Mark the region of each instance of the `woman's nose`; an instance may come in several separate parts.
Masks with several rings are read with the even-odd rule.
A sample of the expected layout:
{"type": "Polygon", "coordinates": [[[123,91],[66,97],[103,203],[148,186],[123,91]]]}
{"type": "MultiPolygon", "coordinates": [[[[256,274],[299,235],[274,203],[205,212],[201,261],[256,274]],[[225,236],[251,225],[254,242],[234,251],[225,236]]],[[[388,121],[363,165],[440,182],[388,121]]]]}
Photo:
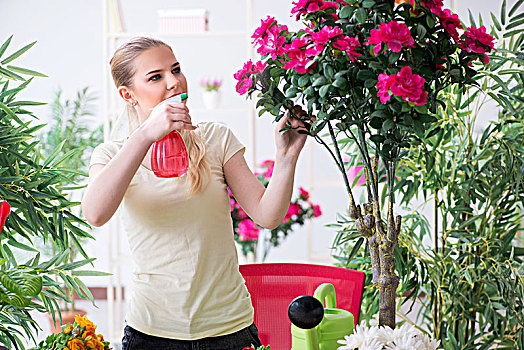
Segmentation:
{"type": "Polygon", "coordinates": [[[179,83],[178,79],[174,76],[170,74],[169,73],[166,79],[167,85],[168,86],[166,86],[168,90],[172,89],[177,87],[179,83]]]}

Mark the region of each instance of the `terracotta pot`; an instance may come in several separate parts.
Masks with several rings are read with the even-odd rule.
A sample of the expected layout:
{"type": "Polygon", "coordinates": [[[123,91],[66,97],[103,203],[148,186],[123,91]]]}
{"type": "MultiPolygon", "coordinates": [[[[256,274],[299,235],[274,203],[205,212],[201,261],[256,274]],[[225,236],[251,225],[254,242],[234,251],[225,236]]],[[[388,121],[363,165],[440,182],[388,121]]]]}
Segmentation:
{"type": "Polygon", "coordinates": [[[73,312],[67,311],[63,311],[61,312],[62,316],[62,322],[60,325],[60,321],[59,317],[58,312],[55,311],[55,318],[56,322],[54,324],[52,315],[48,313],[46,315],[49,320],[50,324],[51,332],[56,334],[61,332],[62,330],[61,326],[69,323],[72,324],[74,323],[74,317],[78,315],[78,316],[82,316],[86,315],[86,311],[82,310],[76,310],[73,312]]]}

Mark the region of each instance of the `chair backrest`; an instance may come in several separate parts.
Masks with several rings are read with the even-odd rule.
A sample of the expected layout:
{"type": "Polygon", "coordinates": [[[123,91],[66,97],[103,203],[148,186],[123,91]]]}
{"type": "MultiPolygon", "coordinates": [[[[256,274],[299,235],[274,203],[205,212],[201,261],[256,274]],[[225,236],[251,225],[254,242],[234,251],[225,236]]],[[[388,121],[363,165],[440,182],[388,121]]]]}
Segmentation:
{"type": "Polygon", "coordinates": [[[255,313],[255,323],[259,330],[259,335],[264,345],[270,344],[272,350],[291,350],[291,323],[288,318],[287,312],[290,302],[295,298],[302,295],[313,295],[316,288],[321,284],[326,282],[334,284],[337,304],[337,308],[348,310],[354,315],[356,325],[358,321],[365,275],[363,272],[339,267],[309,264],[283,263],[240,264],[240,271],[246,282],[247,289],[250,293],[255,313]]]}

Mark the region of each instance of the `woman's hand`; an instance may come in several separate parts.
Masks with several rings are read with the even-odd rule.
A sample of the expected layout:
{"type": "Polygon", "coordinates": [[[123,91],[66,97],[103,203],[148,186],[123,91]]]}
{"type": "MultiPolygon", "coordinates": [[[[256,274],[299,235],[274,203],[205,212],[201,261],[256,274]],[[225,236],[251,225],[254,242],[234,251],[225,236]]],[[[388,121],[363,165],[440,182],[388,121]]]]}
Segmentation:
{"type": "Polygon", "coordinates": [[[197,128],[197,127],[193,125],[189,111],[185,103],[164,103],[158,105],[152,109],[149,116],[139,127],[145,138],[152,143],[161,139],[174,130],[178,130],[182,129],[193,130],[197,128]]]}
{"type": "MultiPolygon", "coordinates": [[[[277,155],[285,156],[298,157],[305,143],[308,134],[304,134],[297,132],[300,130],[306,131],[305,123],[292,116],[288,116],[288,111],[286,113],[279,121],[275,130],[275,142],[277,150],[277,155]],[[289,125],[292,127],[282,134],[278,131],[289,125]]],[[[307,113],[299,106],[294,106],[293,110],[294,114],[300,117],[304,117],[307,113]]]]}

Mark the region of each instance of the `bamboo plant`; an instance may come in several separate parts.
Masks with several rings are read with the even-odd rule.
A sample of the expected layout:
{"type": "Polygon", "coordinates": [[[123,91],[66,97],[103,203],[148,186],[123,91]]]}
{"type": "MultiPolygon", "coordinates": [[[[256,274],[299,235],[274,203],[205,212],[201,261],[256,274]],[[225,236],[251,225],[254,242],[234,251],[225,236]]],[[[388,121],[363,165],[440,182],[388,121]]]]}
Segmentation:
{"type": "Polygon", "coordinates": [[[50,157],[42,157],[35,135],[45,124],[35,124],[36,116],[28,109],[42,103],[20,99],[18,94],[28,87],[34,77],[45,77],[40,73],[14,65],[14,61],[32,47],[34,43],[27,45],[11,54],[6,54],[11,41],[11,36],[0,47],[0,201],[10,204],[11,209],[0,235],[0,343],[9,348],[24,349],[27,341],[35,341],[35,334],[41,329],[30,312],[35,311],[54,314],[54,310],[59,310],[59,301],[69,301],[64,285],[93,302],[93,298],[89,290],[81,280],[80,276],[105,275],[90,269],[78,269],[94,261],[83,250],[79,242],[80,238],[92,238],[86,229],[90,227],[71,210],[78,204],[69,200],[62,190],[71,190],[77,187],[71,179],[76,170],[63,167],[64,162],[75,152],[62,153],[59,146],[50,157]],[[34,246],[35,239],[42,239],[45,243],[56,247],[57,255],[48,260],[43,260],[39,251],[34,246]],[[69,263],[70,242],[82,252],[83,259],[69,263]],[[31,257],[23,261],[17,261],[17,250],[29,253],[31,257]]]}

